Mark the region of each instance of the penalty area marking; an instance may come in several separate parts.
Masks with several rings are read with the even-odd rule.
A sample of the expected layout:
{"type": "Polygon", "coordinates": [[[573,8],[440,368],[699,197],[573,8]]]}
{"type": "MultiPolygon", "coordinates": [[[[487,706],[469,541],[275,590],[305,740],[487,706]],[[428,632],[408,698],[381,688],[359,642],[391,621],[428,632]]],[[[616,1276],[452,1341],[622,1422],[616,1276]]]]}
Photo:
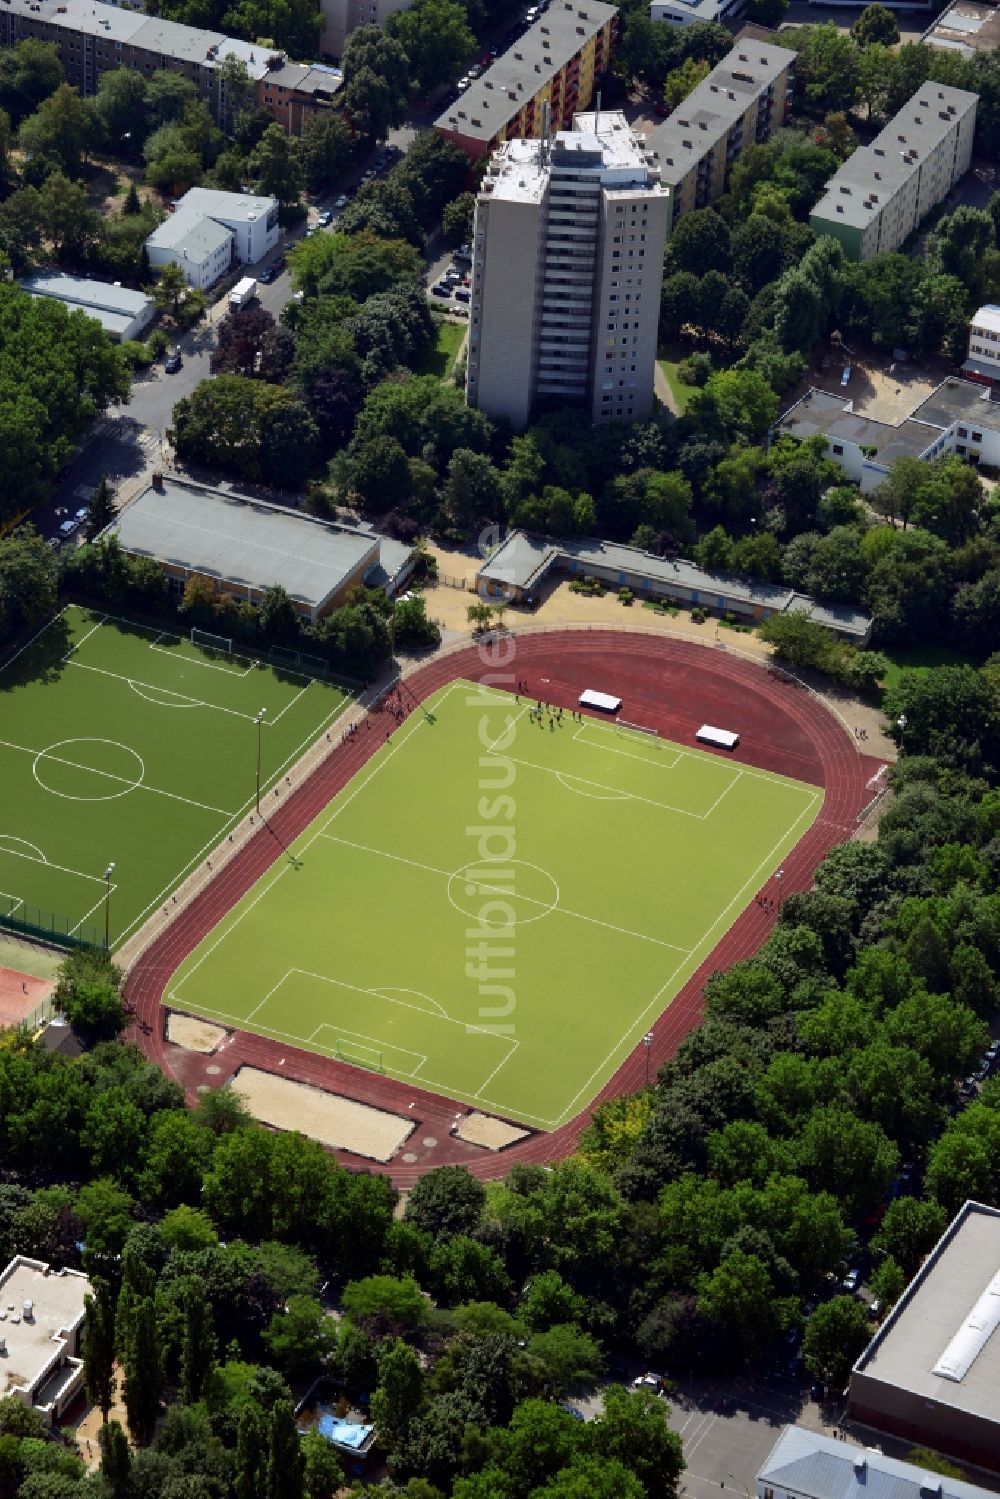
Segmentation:
{"type": "Polygon", "coordinates": [[[572,784],[579,779],[565,772],[556,772],[556,778],[565,789],[578,795],[591,799],[602,801],[627,801],[633,799],[630,793],[624,791],[610,792],[605,795],[592,791],[581,789],[581,785],[572,784]]]}
{"type": "Polygon", "coordinates": [[[9,903],[10,907],[4,914],[10,918],[15,917],[18,910],[24,907],[24,899],[6,891],[0,890],[0,900],[9,903]]]}
{"type": "Polygon", "coordinates": [[[35,861],[47,864],[49,862],[41,849],[36,845],[23,838],[0,832],[0,853],[7,852],[13,856],[24,857],[30,857],[30,855],[18,854],[16,850],[5,846],[11,844],[18,844],[24,848],[30,849],[35,857],[35,861]]]}

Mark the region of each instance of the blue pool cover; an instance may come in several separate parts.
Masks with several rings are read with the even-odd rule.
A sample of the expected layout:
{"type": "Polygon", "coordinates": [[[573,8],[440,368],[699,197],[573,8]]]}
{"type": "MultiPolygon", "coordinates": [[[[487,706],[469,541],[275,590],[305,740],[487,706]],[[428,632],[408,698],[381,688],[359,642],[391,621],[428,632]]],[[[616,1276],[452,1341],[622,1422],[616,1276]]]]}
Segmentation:
{"type": "Polygon", "coordinates": [[[317,1428],[324,1437],[337,1445],[354,1450],[361,1450],[374,1428],[370,1425],[348,1422],[340,1419],[331,1413],[323,1413],[317,1424],[317,1428]]]}

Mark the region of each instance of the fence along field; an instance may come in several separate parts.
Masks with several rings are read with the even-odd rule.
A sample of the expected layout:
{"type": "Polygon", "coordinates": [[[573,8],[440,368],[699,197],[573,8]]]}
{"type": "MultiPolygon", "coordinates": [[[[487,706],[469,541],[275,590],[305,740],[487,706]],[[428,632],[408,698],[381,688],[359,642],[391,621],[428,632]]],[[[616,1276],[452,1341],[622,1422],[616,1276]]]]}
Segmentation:
{"type": "Polygon", "coordinates": [[[151,628],[73,606],[62,611],[0,667],[0,785],[0,925],[35,929],[66,942],[103,943],[108,883],[111,945],[122,941],[254,805],[258,713],[267,709],[261,727],[262,786],[267,796],[311,741],[338,716],[349,699],[344,689],[314,677],[151,628]],[[113,861],[113,877],[106,883],[103,873],[113,861]]]}
{"type": "Polygon", "coordinates": [[[470,829],[481,823],[482,690],[458,681],[431,698],[379,746],[367,764],[181,965],[167,986],[166,999],[177,1008],[370,1069],[540,1128],[553,1128],[587,1104],[811,824],[823,800],[819,788],[589,718],[534,718],[510,696],[490,694],[499,736],[509,713],[516,723],[499,751],[512,763],[513,881],[485,870],[470,829]],[[508,1029],[490,1019],[467,949],[484,903],[496,894],[514,910],[507,960],[515,1002],[508,1029]]]}

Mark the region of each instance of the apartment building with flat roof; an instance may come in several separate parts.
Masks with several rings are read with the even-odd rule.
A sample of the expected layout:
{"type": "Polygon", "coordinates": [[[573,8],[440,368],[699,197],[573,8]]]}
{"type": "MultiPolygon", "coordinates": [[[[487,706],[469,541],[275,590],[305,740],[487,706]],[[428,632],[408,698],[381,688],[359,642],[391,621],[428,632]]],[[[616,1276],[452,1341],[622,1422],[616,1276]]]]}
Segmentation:
{"type": "Polygon", "coordinates": [[[967,379],[989,385],[1000,384],[1000,306],[993,304],[985,304],[974,313],[970,323],[968,356],[962,366],[962,373],[967,379]]]}
{"type": "Polygon", "coordinates": [[[550,133],[571,127],[575,112],[589,108],[594,96],[595,81],[607,70],[616,33],[617,7],[595,0],[553,0],[546,12],[477,80],[440,114],[434,127],[475,160],[494,151],[502,142],[541,137],[546,117],[550,133]]]}
{"type": "Polygon", "coordinates": [[[522,428],[546,402],[582,403],[592,418],[643,419],[652,409],[662,259],[671,198],[621,112],[576,115],[573,131],[558,132],[550,141],[508,141],[495,152],[477,198],[466,385],[467,403],[522,428]]]}
{"type": "Polygon", "coordinates": [[[91,1287],[85,1274],[71,1269],[51,1270],[47,1263],[17,1254],[0,1274],[0,1399],[17,1399],[57,1423],[84,1385],[84,1370],[80,1353],[85,1314],[85,1299],[91,1287]]]}
{"type": "Polygon", "coordinates": [[[920,39],[923,43],[947,51],[957,52],[963,57],[970,58],[980,51],[991,52],[1000,46],[1000,12],[995,5],[981,3],[977,0],[954,0],[933,21],[920,39]]]}
{"type": "Polygon", "coordinates": [[[365,25],[384,25],[390,15],[398,10],[408,8],[412,0],[320,0],[320,9],[323,25],[320,41],[321,52],[341,58],[346,39],[355,28],[365,25]]]}
{"type": "Polygon", "coordinates": [[[650,20],[656,22],[660,21],[680,27],[699,22],[724,22],[742,15],[746,7],[746,0],[650,0],[650,20]]]}
{"type": "Polygon", "coordinates": [[[726,191],[731,166],[748,146],[765,141],[772,131],[784,123],[788,110],[792,75],[797,55],[790,50],[743,33],[730,53],[647,138],[646,149],[656,158],[662,183],[671,189],[673,222],[684,213],[710,205],[726,191]]]}
{"type": "Polygon", "coordinates": [[[979,95],[928,80],[868,146],[857,148],[830,180],[810,216],[810,225],[818,235],[828,235],[840,241],[848,258],[859,262],[898,249],[934,206],[942,201],[970,167],[979,95]]]}
{"type": "MultiPolygon", "coordinates": [[[[195,84],[217,122],[225,128],[230,112],[225,79],[219,74],[219,65],[230,56],[244,63],[259,105],[296,134],[305,118],[328,106],[342,79],[330,69],[326,92],[306,86],[296,97],[297,108],[290,111],[286,97],[283,112],[275,107],[276,93],[268,75],[288,69],[285,54],[273,48],[228,37],[222,34],[94,0],[4,0],[0,7],[0,46],[11,47],[27,36],[56,44],[69,83],[85,97],[95,95],[101,76],[107,71],[126,66],[147,76],[160,68],[180,73],[195,84]],[[298,128],[285,123],[292,117],[298,128]]],[[[294,78],[286,73],[285,86],[291,87],[294,78]]]]}

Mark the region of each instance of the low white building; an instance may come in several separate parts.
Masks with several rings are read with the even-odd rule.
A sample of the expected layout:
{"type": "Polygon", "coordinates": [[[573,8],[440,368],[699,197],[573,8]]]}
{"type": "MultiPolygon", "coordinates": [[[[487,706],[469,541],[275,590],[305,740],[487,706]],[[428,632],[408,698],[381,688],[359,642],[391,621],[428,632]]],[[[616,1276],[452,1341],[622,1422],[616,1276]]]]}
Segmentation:
{"type": "Polygon", "coordinates": [[[977,310],[970,321],[968,357],[961,368],[968,379],[987,384],[1000,383],[1000,305],[986,304],[977,310]]]}
{"type": "Polygon", "coordinates": [[[863,493],[869,493],[885,480],[895,459],[905,455],[928,461],[951,453],[973,464],[1000,467],[1000,401],[991,401],[991,391],[980,383],[955,378],[944,381],[902,421],[893,425],[857,413],[852,399],[814,387],[784,413],[772,430],[772,435],[788,434],[803,439],[820,434],[828,441],[828,454],[842,469],[848,479],[859,484],[863,493]]]}
{"type": "Polygon", "coordinates": [[[279,204],[276,198],[196,187],[189,190],[176,204],[177,211],[200,215],[230,230],[233,235],[235,257],[239,263],[252,266],[260,262],[277,245],[279,236],[279,204]]]}
{"type": "Polygon", "coordinates": [[[681,27],[697,22],[723,22],[742,15],[746,7],[746,0],[652,0],[650,7],[650,19],[655,22],[662,21],[681,27]]]}
{"type": "Polygon", "coordinates": [[[80,1351],[85,1314],[85,1298],[91,1289],[86,1275],[69,1269],[54,1271],[44,1262],[17,1255],[0,1275],[0,1399],[17,1398],[57,1423],[84,1384],[84,1374],[80,1351]]]}
{"type": "Polygon", "coordinates": [[[988,1490],[968,1482],[946,1477],[884,1454],[877,1447],[859,1447],[830,1435],[792,1425],[786,1426],[756,1478],[756,1499],[875,1499],[984,1499],[995,1499],[988,1490]]]}
{"type": "Polygon", "coordinates": [[[151,268],[158,269],[169,263],[178,264],[184,269],[189,285],[201,291],[207,290],[231,268],[234,257],[234,234],[230,229],[198,213],[179,210],[157,227],[145,242],[151,268]]]}
{"type": "Polygon", "coordinates": [[[117,342],[139,338],[155,316],[155,302],[145,293],[60,272],[38,272],[21,280],[21,287],[32,295],[61,301],[71,310],[79,310],[100,323],[111,339],[117,342]]]}

